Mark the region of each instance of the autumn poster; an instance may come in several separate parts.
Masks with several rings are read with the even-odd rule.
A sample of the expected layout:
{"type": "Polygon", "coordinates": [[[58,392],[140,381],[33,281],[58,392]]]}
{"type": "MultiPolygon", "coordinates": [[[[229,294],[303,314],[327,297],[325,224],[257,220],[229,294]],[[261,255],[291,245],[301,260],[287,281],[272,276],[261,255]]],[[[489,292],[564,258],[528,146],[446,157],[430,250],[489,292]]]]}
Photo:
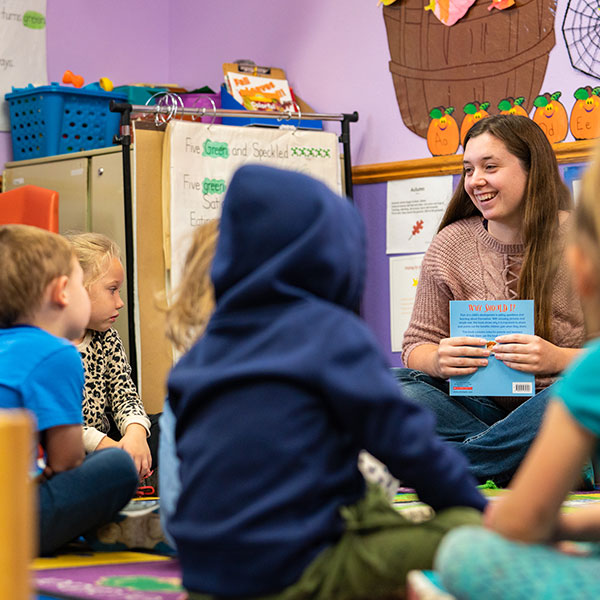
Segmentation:
{"type": "Polygon", "coordinates": [[[453,191],[453,176],[415,178],[391,181],[387,185],[387,215],[386,224],[387,254],[392,254],[425,252],[436,231],[453,191]]]}

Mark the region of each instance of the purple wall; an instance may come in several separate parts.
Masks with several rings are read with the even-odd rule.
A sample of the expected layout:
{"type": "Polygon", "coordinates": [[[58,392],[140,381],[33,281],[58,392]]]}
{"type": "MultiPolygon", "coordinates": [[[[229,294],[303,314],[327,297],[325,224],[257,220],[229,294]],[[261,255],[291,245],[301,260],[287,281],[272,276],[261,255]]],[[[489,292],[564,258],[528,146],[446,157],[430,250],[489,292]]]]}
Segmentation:
{"type": "MultiPolygon", "coordinates": [[[[284,68],[292,85],[302,98],[320,112],[359,112],[360,121],[352,126],[352,160],[355,165],[406,160],[430,156],[425,140],[410,132],[402,122],[388,65],[390,58],[381,6],[374,0],[350,0],[344,3],[318,0],[262,0],[258,3],[236,2],[234,11],[230,2],[200,3],[196,0],[172,0],[169,75],[186,87],[204,83],[217,87],[222,80],[221,63],[248,57],[259,64],[275,65],[284,68]]],[[[569,112],[574,102],[573,93],[579,86],[598,85],[598,81],[572,68],[561,32],[561,26],[568,0],[558,0],[555,24],[556,45],[551,52],[542,91],[563,91],[562,101],[569,112]]],[[[500,47],[499,55],[509,51],[500,47]]],[[[569,132],[567,141],[573,140],[569,132]]]]}
{"type": "MultiPolygon", "coordinates": [[[[172,78],[185,86],[195,86],[205,83],[217,88],[222,80],[222,63],[247,58],[259,64],[283,67],[296,92],[318,112],[337,113],[358,111],[361,119],[351,127],[353,164],[361,164],[395,160],[401,157],[391,149],[398,146],[398,136],[403,128],[388,67],[389,55],[382,13],[375,1],[353,0],[345,3],[310,0],[295,2],[288,0],[263,0],[259,3],[237,2],[233,11],[229,2],[215,2],[205,9],[200,9],[196,0],[180,0],[170,5],[174,34],[171,39],[170,71],[172,78]]],[[[331,131],[339,132],[338,124],[330,124],[331,131]]]]}
{"type": "Polygon", "coordinates": [[[372,330],[377,338],[387,359],[391,366],[402,366],[400,353],[391,352],[390,311],[389,270],[389,261],[386,252],[386,242],[385,238],[386,224],[386,204],[387,186],[384,182],[379,184],[359,185],[354,187],[354,200],[363,217],[365,225],[367,240],[367,274],[364,294],[361,305],[361,314],[372,330]]]}
{"type": "MultiPolygon", "coordinates": [[[[390,58],[381,7],[373,0],[353,0],[343,3],[318,0],[262,0],[258,3],[244,2],[212,2],[193,0],[107,0],[100,2],[76,0],[47,0],[48,75],[51,80],[60,80],[65,68],[84,76],[88,83],[108,75],[117,85],[137,82],[176,83],[189,88],[206,84],[218,89],[222,80],[221,63],[243,58],[284,68],[297,93],[319,112],[360,112],[360,121],[352,126],[352,158],[354,164],[369,164],[429,157],[425,140],[410,132],[402,123],[388,66],[390,58]]],[[[597,80],[572,68],[560,29],[568,0],[558,0],[556,15],[556,45],[550,54],[543,91],[563,91],[562,100],[569,111],[574,101],[572,94],[577,87],[597,84],[597,80]]],[[[0,132],[0,165],[11,159],[10,134],[0,132]]]]}
{"type": "MultiPolygon", "coordinates": [[[[170,12],[169,3],[159,0],[103,0],[99,3],[79,0],[47,0],[47,67],[49,81],[61,81],[64,71],[68,69],[74,73],[83,76],[87,85],[103,76],[109,77],[115,85],[137,82],[167,82],[169,78],[169,28],[165,26],[170,12]]],[[[9,132],[0,132],[0,171],[6,161],[12,160],[12,149],[9,132]]]]}

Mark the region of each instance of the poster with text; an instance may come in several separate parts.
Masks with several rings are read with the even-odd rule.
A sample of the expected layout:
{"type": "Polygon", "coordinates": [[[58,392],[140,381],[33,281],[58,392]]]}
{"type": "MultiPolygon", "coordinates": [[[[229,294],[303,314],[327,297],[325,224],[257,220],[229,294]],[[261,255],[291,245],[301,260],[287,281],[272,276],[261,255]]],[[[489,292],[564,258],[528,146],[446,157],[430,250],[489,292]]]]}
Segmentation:
{"type": "Polygon", "coordinates": [[[10,124],[8,104],[4,98],[5,94],[11,92],[13,86],[17,88],[25,87],[30,83],[36,86],[47,84],[46,51],[46,0],[0,0],[0,131],[10,131],[10,124]]]}
{"type": "Polygon", "coordinates": [[[581,182],[585,171],[588,165],[569,165],[562,168],[562,172],[564,180],[571,192],[574,202],[577,203],[581,189],[581,182]]]}
{"type": "Polygon", "coordinates": [[[392,352],[401,352],[404,333],[409,323],[412,312],[422,261],[424,254],[417,254],[413,255],[389,257],[390,303],[391,347],[392,352]]]}
{"type": "Polygon", "coordinates": [[[386,252],[390,254],[425,252],[435,233],[453,192],[453,178],[451,174],[447,176],[415,178],[391,181],[387,183],[386,252]]]}
{"type": "Polygon", "coordinates": [[[170,199],[168,214],[163,213],[164,226],[168,233],[165,239],[166,264],[171,266],[171,286],[176,286],[179,280],[181,267],[195,227],[220,216],[222,203],[230,180],[237,168],[244,164],[255,163],[301,172],[322,181],[337,193],[341,193],[341,172],[338,137],[334,133],[274,128],[261,128],[203,124],[186,121],[171,121],[167,127],[163,157],[163,181],[168,181],[167,195],[170,199]]]}

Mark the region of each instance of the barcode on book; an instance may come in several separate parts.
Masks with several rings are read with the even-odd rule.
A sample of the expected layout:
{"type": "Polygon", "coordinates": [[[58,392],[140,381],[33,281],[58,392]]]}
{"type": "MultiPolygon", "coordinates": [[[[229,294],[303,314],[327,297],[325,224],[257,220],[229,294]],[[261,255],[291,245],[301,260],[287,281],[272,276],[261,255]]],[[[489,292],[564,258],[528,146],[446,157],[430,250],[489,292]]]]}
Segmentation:
{"type": "Polygon", "coordinates": [[[512,393],[517,394],[533,394],[533,387],[531,382],[512,382],[512,393]]]}

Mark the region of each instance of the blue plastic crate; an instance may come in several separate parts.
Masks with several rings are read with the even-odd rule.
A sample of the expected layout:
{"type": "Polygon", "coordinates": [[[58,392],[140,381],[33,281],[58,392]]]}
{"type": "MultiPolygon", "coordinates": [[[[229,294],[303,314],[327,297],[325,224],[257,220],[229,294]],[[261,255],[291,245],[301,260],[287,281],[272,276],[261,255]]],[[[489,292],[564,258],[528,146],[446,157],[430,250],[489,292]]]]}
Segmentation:
{"type": "Polygon", "coordinates": [[[94,149],[113,145],[113,136],[119,131],[120,114],[109,112],[109,100],[127,101],[127,95],[105,91],[93,84],[82,89],[66,87],[53,82],[51,85],[35,87],[30,84],[25,88],[15,88],[4,96],[9,105],[13,155],[13,160],[22,160],[94,149]]]}

